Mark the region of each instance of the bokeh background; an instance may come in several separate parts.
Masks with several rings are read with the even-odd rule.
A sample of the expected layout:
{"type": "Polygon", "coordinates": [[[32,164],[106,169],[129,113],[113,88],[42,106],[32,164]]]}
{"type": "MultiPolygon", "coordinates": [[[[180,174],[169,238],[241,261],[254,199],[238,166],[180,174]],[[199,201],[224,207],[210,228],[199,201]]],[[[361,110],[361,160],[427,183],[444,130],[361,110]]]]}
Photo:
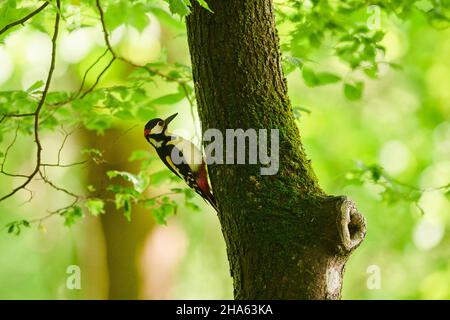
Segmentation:
{"type": "MultiPolygon", "coordinates": [[[[343,299],[450,299],[450,207],[448,195],[434,188],[447,185],[450,175],[450,31],[433,28],[421,13],[417,12],[406,22],[391,16],[382,16],[381,25],[387,32],[383,42],[387,49],[385,59],[402,67],[381,69],[379,80],[366,80],[363,98],[352,102],[343,96],[341,83],[313,88],[306,86],[298,69],[287,76],[293,106],[300,106],[298,121],[305,147],[322,186],[328,193],[350,195],[367,219],[368,231],[365,241],[352,256],[346,268],[343,292],[343,299]],[[369,180],[359,184],[349,183],[359,164],[382,166],[384,174],[395,180],[423,191],[417,203],[401,198],[389,202],[382,198],[383,187],[369,180]],[[380,288],[370,289],[366,283],[374,270],[379,270],[381,278],[380,288]]],[[[53,217],[17,236],[0,231],[0,299],[232,299],[232,281],[229,274],[225,247],[217,217],[200,199],[195,199],[201,210],[196,211],[181,204],[176,215],[169,218],[167,225],[157,225],[150,209],[135,207],[130,223],[112,207],[107,207],[106,214],[96,217],[88,214],[69,229],[60,217],[53,217]],[[81,272],[81,290],[69,290],[66,285],[70,265],[79,265],[81,272]]],[[[69,139],[63,153],[64,162],[76,161],[82,148],[103,146],[105,163],[48,170],[53,178],[66,187],[78,190],[89,184],[101,189],[107,169],[138,170],[140,161],[127,161],[134,150],[147,150],[151,158],[157,158],[142,136],[142,120],[117,121],[102,135],[80,128],[69,139]]],[[[112,33],[112,43],[121,55],[138,64],[154,62],[165,54],[168,61],[190,64],[183,22],[161,14],[150,17],[151,23],[141,32],[130,26],[121,26],[112,33]]],[[[44,79],[48,68],[51,41],[47,34],[28,25],[12,31],[0,45],[0,91],[25,90],[38,80],[44,79]]],[[[64,30],[60,37],[55,78],[51,90],[74,91],[79,87],[85,69],[104,49],[101,28],[97,25],[72,31],[64,30]]],[[[16,219],[33,219],[45,215],[47,210],[56,209],[67,204],[67,196],[45,186],[40,180],[29,185],[34,197],[30,202],[26,191],[0,204],[0,227],[16,219]]],[[[29,145],[31,137],[19,136],[10,153],[7,170],[25,172],[32,168],[29,145]]],[[[191,136],[197,121],[192,119],[188,103],[185,99],[175,105],[161,106],[156,112],[164,116],[176,111],[181,113],[172,126],[191,136]]],[[[123,83],[132,68],[117,61],[102,80],[100,87],[123,83]]],[[[43,139],[45,160],[54,161],[63,135],[58,132],[46,132],[43,139]]],[[[318,49],[313,62],[328,70],[344,70],[342,65],[322,49],[318,49]]],[[[173,91],[173,85],[156,78],[145,90],[151,98],[173,91]]],[[[148,194],[157,194],[178,185],[177,181],[164,180],[149,187],[148,194]]],[[[2,194],[17,184],[17,180],[0,176],[2,194]]],[[[4,137],[0,150],[4,151],[15,135],[13,131],[4,137]]],[[[164,169],[158,161],[154,161],[149,171],[156,172],[164,169]]],[[[95,82],[95,71],[86,81],[95,82]]],[[[106,62],[97,66],[100,71],[106,62]]]]}

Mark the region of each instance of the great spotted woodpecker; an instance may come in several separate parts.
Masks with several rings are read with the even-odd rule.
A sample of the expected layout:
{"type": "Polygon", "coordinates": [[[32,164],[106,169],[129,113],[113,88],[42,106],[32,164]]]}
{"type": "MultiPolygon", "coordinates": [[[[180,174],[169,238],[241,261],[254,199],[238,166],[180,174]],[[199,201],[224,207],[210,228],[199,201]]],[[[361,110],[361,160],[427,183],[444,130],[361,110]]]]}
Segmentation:
{"type": "Polygon", "coordinates": [[[211,191],[208,179],[205,162],[201,151],[195,145],[179,136],[171,134],[167,131],[168,124],[177,116],[177,113],[163,120],[159,118],[150,120],[145,126],[144,131],[144,135],[146,139],[155,149],[162,162],[175,174],[186,182],[188,186],[196,191],[200,195],[218,211],[216,200],[211,191]]]}

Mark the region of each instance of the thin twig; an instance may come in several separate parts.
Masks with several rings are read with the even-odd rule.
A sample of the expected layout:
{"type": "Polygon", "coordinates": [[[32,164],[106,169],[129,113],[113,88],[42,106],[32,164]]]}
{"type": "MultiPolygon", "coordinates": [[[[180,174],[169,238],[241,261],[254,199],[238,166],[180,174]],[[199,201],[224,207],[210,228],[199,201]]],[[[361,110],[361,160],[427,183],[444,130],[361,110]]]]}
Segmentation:
{"type": "Polygon", "coordinates": [[[20,174],[12,174],[5,171],[4,169],[5,163],[6,165],[7,158],[11,148],[12,148],[16,141],[18,136],[18,132],[20,127],[20,122],[19,122],[15,131],[14,136],[12,140],[5,150],[3,160],[0,166],[0,173],[1,173],[7,176],[14,177],[18,177],[27,178],[28,176],[20,174]]]}
{"type": "Polygon", "coordinates": [[[77,98],[81,93],[83,89],[88,74],[97,64],[109,51],[109,49],[106,49],[103,54],[98,57],[88,68],[85,72],[83,76],[82,81],[80,85],[79,89],[75,95],[74,94],[74,98],[77,98]]]}
{"type": "Polygon", "coordinates": [[[48,184],[54,189],[61,192],[65,193],[70,196],[76,199],[81,199],[85,197],[81,195],[78,195],[64,188],[60,187],[55,184],[44,175],[41,170],[39,170],[39,174],[43,181],[48,184]]]}
{"type": "Polygon", "coordinates": [[[105,43],[107,47],[111,53],[114,59],[116,57],[109,40],[109,34],[106,26],[103,9],[102,8],[100,2],[100,0],[96,0],[96,5],[99,12],[101,22],[104,36],[105,43]]]}
{"type": "Polygon", "coordinates": [[[37,146],[36,160],[36,164],[35,168],[31,174],[27,177],[24,183],[15,188],[9,193],[1,198],[0,197],[0,202],[12,196],[17,192],[27,186],[39,171],[41,162],[42,146],[39,137],[39,116],[46,99],[55,67],[56,51],[56,43],[59,31],[60,13],[60,0],[56,0],[57,8],[54,27],[54,33],[52,39],[52,45],[51,62],[48,74],[46,83],[41,98],[37,107],[34,113],[34,130],[35,142],[37,146]]]}
{"type": "Polygon", "coordinates": [[[8,117],[12,118],[14,117],[18,118],[23,117],[30,117],[35,116],[35,112],[31,113],[27,113],[19,114],[3,114],[3,117],[8,117]]]}
{"type": "Polygon", "coordinates": [[[29,192],[29,198],[25,201],[18,206],[20,207],[26,204],[31,202],[34,196],[34,195],[33,191],[29,189],[26,187],[23,188],[24,190],[29,192]]]}
{"type": "Polygon", "coordinates": [[[85,96],[93,91],[100,81],[105,72],[110,68],[112,64],[116,59],[117,58],[113,57],[108,64],[101,72],[97,77],[97,78],[94,84],[86,91],[80,96],[80,99],[83,99],[85,96]]]}
{"type": "Polygon", "coordinates": [[[60,215],[65,211],[73,207],[77,204],[79,200],[78,199],[74,199],[74,201],[70,204],[62,208],[58,209],[54,211],[49,212],[49,214],[40,218],[38,218],[31,220],[27,221],[31,224],[38,223],[40,226],[43,221],[44,221],[55,215],[60,215]]]}
{"type": "Polygon", "coordinates": [[[68,164],[64,164],[58,163],[54,164],[44,163],[41,164],[41,167],[59,167],[64,168],[76,166],[85,164],[90,160],[83,160],[81,161],[68,164]]]}
{"type": "Polygon", "coordinates": [[[194,110],[195,106],[195,102],[194,99],[192,99],[187,88],[187,84],[185,83],[180,84],[180,85],[182,88],[188,101],[190,107],[190,111],[192,119],[194,123],[194,137],[200,141],[201,141],[199,134],[198,135],[197,123],[194,110]]]}
{"type": "MultiPolygon", "coordinates": [[[[102,28],[104,36],[105,43],[109,52],[111,53],[112,57],[110,61],[107,65],[100,73],[97,77],[97,78],[94,84],[80,96],[80,99],[84,99],[83,98],[94,90],[100,81],[102,77],[105,73],[111,66],[116,59],[116,55],[112,48],[112,47],[109,40],[109,34],[107,30],[104,15],[104,13],[100,3],[100,0],[96,0],[96,5],[99,12],[101,24],[102,24],[102,28]]],[[[103,55],[100,57],[103,57],[104,53],[103,55]]]]}

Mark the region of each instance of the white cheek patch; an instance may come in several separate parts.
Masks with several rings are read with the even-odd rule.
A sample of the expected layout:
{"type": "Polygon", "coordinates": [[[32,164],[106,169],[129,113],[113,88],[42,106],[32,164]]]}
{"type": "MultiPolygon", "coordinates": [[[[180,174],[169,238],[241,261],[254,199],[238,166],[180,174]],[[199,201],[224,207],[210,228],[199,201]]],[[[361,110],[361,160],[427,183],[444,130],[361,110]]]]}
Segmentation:
{"type": "Polygon", "coordinates": [[[158,125],[156,125],[151,131],[152,134],[159,134],[163,132],[164,128],[164,126],[158,125]]]}

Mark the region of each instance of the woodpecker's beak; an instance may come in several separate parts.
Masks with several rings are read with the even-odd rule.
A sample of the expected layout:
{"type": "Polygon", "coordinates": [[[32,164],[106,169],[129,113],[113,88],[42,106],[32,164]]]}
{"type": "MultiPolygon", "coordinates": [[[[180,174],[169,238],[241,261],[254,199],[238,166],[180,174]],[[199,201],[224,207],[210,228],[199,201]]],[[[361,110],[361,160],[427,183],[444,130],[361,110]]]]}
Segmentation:
{"type": "Polygon", "coordinates": [[[177,113],[174,114],[165,119],[165,124],[167,128],[167,125],[179,114],[177,113]]]}

